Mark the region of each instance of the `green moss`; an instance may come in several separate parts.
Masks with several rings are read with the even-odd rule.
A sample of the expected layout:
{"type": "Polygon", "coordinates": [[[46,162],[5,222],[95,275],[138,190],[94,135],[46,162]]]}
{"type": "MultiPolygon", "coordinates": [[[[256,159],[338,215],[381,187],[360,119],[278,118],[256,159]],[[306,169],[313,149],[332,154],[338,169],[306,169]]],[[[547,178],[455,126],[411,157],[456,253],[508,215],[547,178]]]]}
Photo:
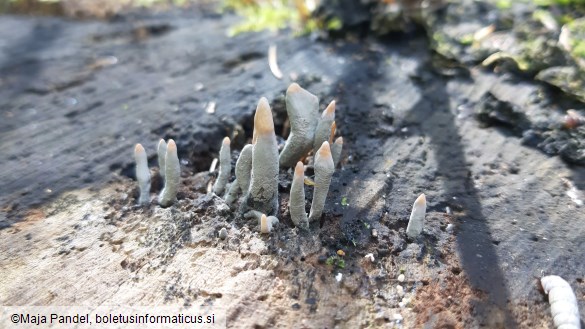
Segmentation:
{"type": "Polygon", "coordinates": [[[497,0],[496,3],[496,7],[501,10],[511,9],[510,8],[512,7],[512,0],[497,0]]]}
{"type": "Polygon", "coordinates": [[[326,260],[326,264],[328,265],[332,265],[335,264],[337,257],[338,256],[331,256],[326,260]]]}
{"type": "Polygon", "coordinates": [[[335,266],[339,268],[344,269],[346,265],[345,261],[337,256],[331,256],[326,260],[326,264],[330,266],[335,266]]]}
{"type": "Polygon", "coordinates": [[[257,32],[265,30],[275,31],[299,24],[300,20],[300,17],[298,12],[286,6],[277,6],[270,3],[265,3],[263,2],[256,5],[252,5],[239,8],[237,11],[240,15],[244,17],[244,21],[231,28],[228,33],[231,37],[232,36],[245,32],[257,32]]]}
{"type": "Polygon", "coordinates": [[[474,37],[473,34],[467,34],[462,36],[458,39],[458,42],[463,45],[472,45],[474,41],[474,37]]]}
{"type": "Polygon", "coordinates": [[[585,6],[585,0],[533,0],[533,1],[536,5],[545,7],[557,5],[564,6],[585,6]]]}
{"type": "Polygon", "coordinates": [[[326,29],[329,30],[339,30],[343,27],[343,23],[340,18],[335,17],[331,19],[326,23],[326,29]]]}
{"type": "Polygon", "coordinates": [[[573,47],[571,51],[572,55],[578,58],[585,59],[585,41],[577,40],[576,41],[573,45],[573,47]]]}

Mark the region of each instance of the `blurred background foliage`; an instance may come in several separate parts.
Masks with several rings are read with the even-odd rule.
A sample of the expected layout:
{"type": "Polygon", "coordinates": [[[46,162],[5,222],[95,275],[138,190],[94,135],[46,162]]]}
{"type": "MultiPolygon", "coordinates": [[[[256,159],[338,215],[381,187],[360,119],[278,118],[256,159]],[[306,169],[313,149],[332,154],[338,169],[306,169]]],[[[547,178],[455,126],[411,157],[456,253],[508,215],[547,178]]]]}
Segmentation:
{"type": "Polygon", "coordinates": [[[382,36],[398,33],[407,36],[412,33],[422,33],[427,35],[431,49],[442,59],[465,65],[481,65],[501,71],[512,71],[545,82],[558,88],[585,103],[585,0],[0,0],[0,11],[4,13],[55,15],[61,15],[74,18],[95,18],[104,19],[140,8],[156,11],[188,6],[206,6],[221,13],[234,12],[242,18],[226,32],[230,35],[267,30],[276,31],[290,28],[296,35],[309,34],[316,38],[324,38],[351,35],[360,37],[373,35],[382,36]]]}

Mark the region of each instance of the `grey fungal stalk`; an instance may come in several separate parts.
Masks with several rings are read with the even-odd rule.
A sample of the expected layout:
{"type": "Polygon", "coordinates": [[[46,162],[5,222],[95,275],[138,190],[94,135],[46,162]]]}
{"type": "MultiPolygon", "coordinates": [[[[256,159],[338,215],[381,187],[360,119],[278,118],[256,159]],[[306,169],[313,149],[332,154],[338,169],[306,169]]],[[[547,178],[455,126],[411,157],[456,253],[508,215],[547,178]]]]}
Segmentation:
{"type": "Polygon", "coordinates": [[[224,192],[226,186],[231,175],[231,159],[230,140],[227,136],[222,140],[222,145],[220,149],[219,158],[220,165],[219,169],[219,173],[216,181],[213,187],[213,192],[217,195],[222,195],[224,192]]]}
{"type": "Polygon", "coordinates": [[[165,174],[165,158],[167,150],[167,145],[163,138],[158,142],[157,153],[159,168],[159,173],[164,180],[165,174]]]}
{"type": "Polygon", "coordinates": [[[295,226],[305,230],[309,229],[309,224],[307,214],[305,211],[305,202],[304,179],[304,167],[303,163],[299,161],[296,166],[295,169],[291,187],[290,194],[289,206],[291,218],[295,226]]]}
{"type": "Polygon", "coordinates": [[[238,159],[236,163],[235,172],[236,179],[234,181],[231,185],[225,200],[228,205],[232,205],[236,200],[240,192],[244,193],[248,191],[250,182],[251,175],[252,161],[252,156],[253,144],[247,144],[242,150],[238,159]]]}
{"type": "Polygon", "coordinates": [[[315,131],[315,135],[313,143],[313,148],[315,155],[321,146],[323,142],[328,141],[332,133],[332,129],[333,123],[335,119],[335,113],[336,105],[335,101],[332,101],[323,112],[315,131]]]}
{"type": "Polygon", "coordinates": [[[541,282],[544,292],[548,295],[548,299],[551,307],[551,312],[555,328],[560,329],[581,329],[580,318],[577,299],[569,283],[560,277],[555,275],[541,277],[541,282]]]}
{"type": "Polygon", "coordinates": [[[331,179],[335,169],[329,144],[326,140],[321,146],[315,156],[314,166],[315,170],[315,188],[309,217],[309,221],[313,221],[318,220],[321,216],[323,211],[331,180],[331,179]]]}
{"type": "Polygon", "coordinates": [[[178,190],[180,179],[180,165],[177,153],[177,149],[174,140],[170,139],[167,145],[167,149],[165,157],[165,182],[164,187],[160,194],[158,199],[159,203],[162,207],[167,207],[171,205],[175,202],[178,190]]]}
{"type": "Polygon", "coordinates": [[[138,183],[140,194],[138,200],[138,204],[148,204],[150,200],[150,190],[151,186],[150,173],[148,166],[147,156],[145,150],[141,144],[136,144],[134,151],[134,155],[136,164],[136,176],[138,183]]]}
{"type": "Polygon", "coordinates": [[[291,127],[291,132],[281,153],[279,159],[280,167],[291,167],[295,165],[297,161],[307,154],[312,148],[319,117],[318,110],[319,102],[317,97],[309,92],[303,89],[298,84],[294,83],[288,87],[286,94],[286,108],[291,127]]]}
{"type": "Polygon", "coordinates": [[[422,233],[426,211],[426,199],[425,194],[421,194],[416,200],[413,205],[412,211],[410,217],[406,232],[408,237],[413,239],[422,233]]]}
{"type": "Polygon", "coordinates": [[[343,147],[343,139],[342,137],[338,137],[332,145],[331,148],[332,155],[335,168],[339,164],[343,147]]]}
{"type": "Polygon", "coordinates": [[[248,209],[256,210],[269,215],[277,214],[278,210],[278,177],[279,173],[278,160],[278,148],[274,128],[274,124],[271,110],[269,105],[267,99],[263,97],[259,100],[254,119],[254,127],[255,141],[252,151],[252,160],[251,183],[241,207],[242,213],[246,213],[248,209]]]}

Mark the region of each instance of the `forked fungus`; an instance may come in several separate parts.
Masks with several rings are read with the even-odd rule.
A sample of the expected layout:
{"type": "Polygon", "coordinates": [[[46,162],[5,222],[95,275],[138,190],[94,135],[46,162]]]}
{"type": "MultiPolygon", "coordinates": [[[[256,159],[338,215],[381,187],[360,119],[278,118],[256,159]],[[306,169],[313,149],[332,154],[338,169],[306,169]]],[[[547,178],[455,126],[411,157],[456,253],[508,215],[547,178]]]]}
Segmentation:
{"type": "Polygon", "coordinates": [[[281,153],[279,159],[280,166],[289,168],[293,166],[312,149],[315,135],[315,130],[319,120],[318,108],[319,104],[318,98],[295,83],[292,83],[286,91],[286,108],[291,128],[291,132],[281,153]]]}
{"type": "Polygon", "coordinates": [[[160,194],[158,199],[159,203],[162,207],[167,207],[171,205],[175,202],[178,190],[180,178],[180,165],[177,153],[177,149],[174,140],[170,139],[167,145],[167,149],[165,157],[165,182],[164,187],[160,194]]]}
{"type": "Polygon", "coordinates": [[[426,199],[425,194],[421,194],[416,200],[413,205],[412,211],[410,217],[406,232],[408,237],[413,239],[422,233],[426,211],[426,199]]]}
{"type": "Polygon", "coordinates": [[[136,164],[136,176],[138,183],[140,194],[138,200],[138,204],[148,204],[150,200],[150,190],[151,186],[150,173],[148,166],[147,156],[145,150],[141,144],[136,144],[134,151],[134,155],[136,164]]]}

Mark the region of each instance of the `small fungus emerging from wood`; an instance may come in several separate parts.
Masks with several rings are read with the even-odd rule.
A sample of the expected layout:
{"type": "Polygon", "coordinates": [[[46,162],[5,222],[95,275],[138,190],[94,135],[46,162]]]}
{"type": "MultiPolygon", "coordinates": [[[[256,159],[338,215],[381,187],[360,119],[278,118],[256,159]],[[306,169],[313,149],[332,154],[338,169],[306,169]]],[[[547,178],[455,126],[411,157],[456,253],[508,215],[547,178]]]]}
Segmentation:
{"type": "Polygon", "coordinates": [[[290,210],[291,218],[296,227],[307,230],[309,228],[309,224],[307,214],[305,211],[305,202],[304,179],[304,167],[303,163],[299,161],[296,165],[292,182],[290,193],[289,206],[290,210]]]}
{"type": "Polygon", "coordinates": [[[220,167],[218,176],[216,181],[213,187],[213,192],[217,195],[222,195],[228,182],[231,175],[231,159],[230,140],[227,136],[222,140],[222,145],[220,149],[219,158],[220,167]]]}
{"type": "Polygon", "coordinates": [[[136,176],[138,183],[140,194],[138,200],[138,204],[148,204],[150,200],[150,196],[151,180],[147,157],[145,150],[141,144],[136,144],[134,151],[134,155],[136,164],[136,176]]]}
{"type": "Polygon", "coordinates": [[[315,131],[315,135],[313,143],[313,150],[315,154],[321,146],[324,141],[329,141],[330,137],[333,134],[332,129],[335,129],[333,125],[335,118],[336,102],[332,101],[323,112],[317,126],[315,131]]]}
{"type": "Polygon", "coordinates": [[[339,136],[331,146],[331,151],[334,164],[335,168],[339,164],[343,147],[343,138],[339,136]]]}
{"type": "Polygon", "coordinates": [[[177,153],[177,148],[174,140],[170,139],[167,145],[167,149],[165,157],[165,182],[164,187],[159,196],[159,204],[163,207],[167,207],[171,205],[175,202],[179,186],[180,176],[180,164],[177,153]]]}
{"type": "Polygon", "coordinates": [[[331,180],[334,170],[334,165],[329,144],[327,141],[322,144],[315,157],[315,188],[309,217],[309,221],[314,221],[320,219],[323,211],[331,180]]]}
{"type": "Polygon", "coordinates": [[[272,228],[272,224],[265,214],[262,214],[260,220],[260,230],[262,234],[267,234],[271,232],[272,228]]]}
{"type": "Polygon", "coordinates": [[[318,98],[295,83],[292,83],[286,91],[286,108],[291,127],[291,132],[279,157],[280,166],[289,168],[293,166],[312,149],[315,135],[315,131],[318,124],[319,118],[318,108],[319,104],[318,98]]]}
{"type": "Polygon", "coordinates": [[[252,154],[253,144],[247,144],[241,151],[238,159],[236,163],[235,172],[236,179],[231,184],[227,195],[225,199],[226,203],[230,206],[237,200],[239,193],[246,193],[249,188],[251,175],[252,161],[252,154]]]}
{"type": "Polygon", "coordinates": [[[426,198],[424,194],[421,194],[416,200],[413,205],[413,206],[406,232],[408,236],[413,239],[421,234],[423,229],[426,212],[426,198]]]}
{"type": "Polygon", "coordinates": [[[272,114],[270,107],[266,98],[262,97],[258,104],[254,120],[254,127],[255,141],[252,151],[252,166],[250,186],[241,207],[241,212],[244,213],[249,209],[256,210],[269,215],[277,214],[278,210],[278,177],[279,173],[278,150],[272,114]]]}
{"type": "Polygon", "coordinates": [[[159,173],[160,175],[163,179],[164,181],[165,175],[165,158],[167,149],[167,145],[163,138],[161,139],[158,144],[157,151],[158,162],[159,168],[159,173]]]}

